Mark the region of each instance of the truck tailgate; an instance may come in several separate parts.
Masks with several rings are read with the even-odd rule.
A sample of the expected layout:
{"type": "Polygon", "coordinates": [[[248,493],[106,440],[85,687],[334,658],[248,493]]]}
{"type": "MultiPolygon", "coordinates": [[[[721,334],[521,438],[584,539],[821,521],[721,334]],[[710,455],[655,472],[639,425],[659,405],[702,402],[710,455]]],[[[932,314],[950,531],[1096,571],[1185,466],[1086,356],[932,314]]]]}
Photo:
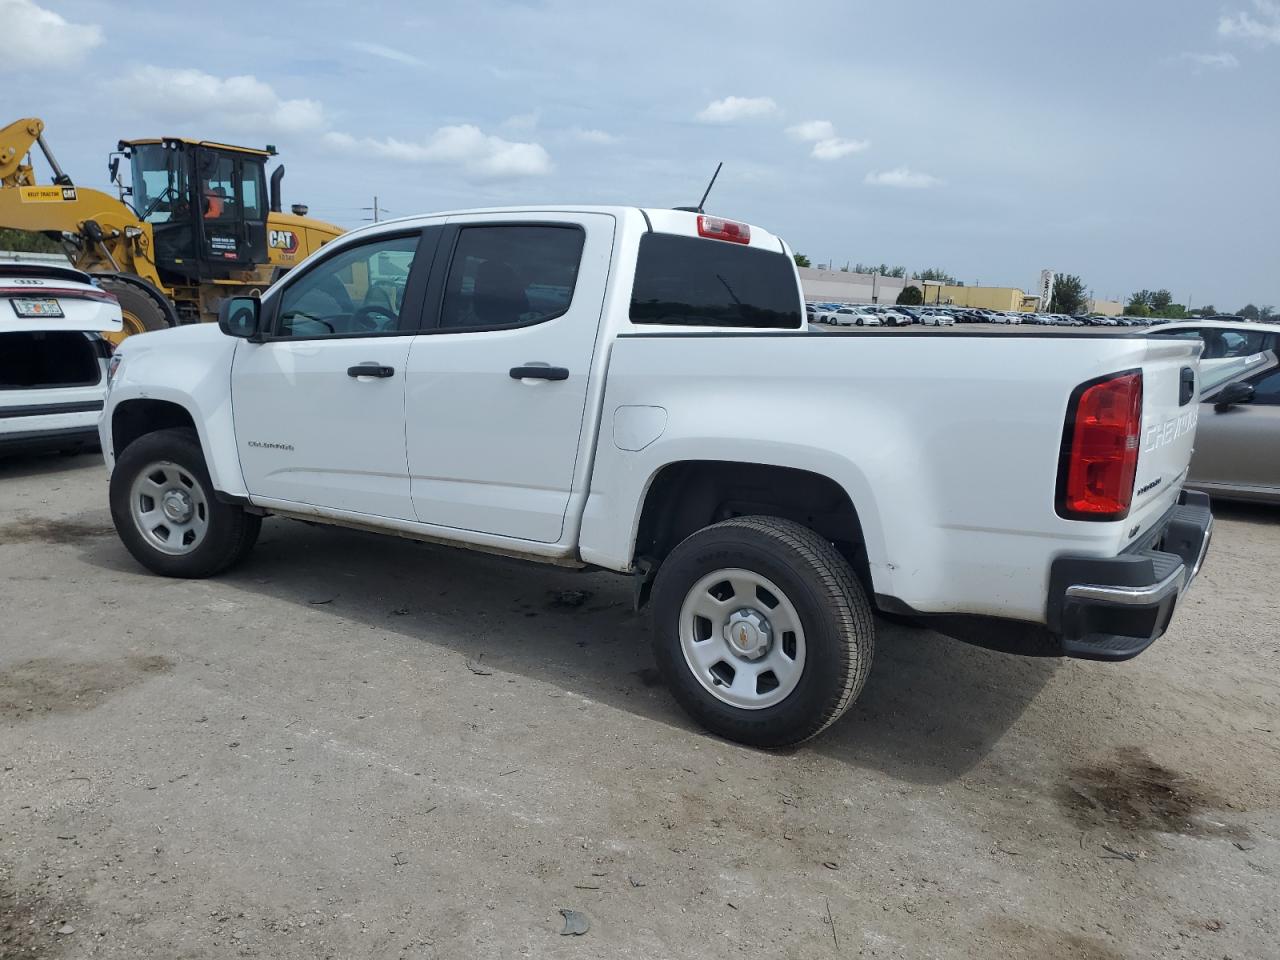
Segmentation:
{"type": "Polygon", "coordinates": [[[1142,363],[1143,385],[1142,428],[1133,500],[1129,517],[1146,526],[1171,506],[1185,477],[1193,445],[1198,412],[1199,379],[1196,341],[1152,337],[1142,363]]]}

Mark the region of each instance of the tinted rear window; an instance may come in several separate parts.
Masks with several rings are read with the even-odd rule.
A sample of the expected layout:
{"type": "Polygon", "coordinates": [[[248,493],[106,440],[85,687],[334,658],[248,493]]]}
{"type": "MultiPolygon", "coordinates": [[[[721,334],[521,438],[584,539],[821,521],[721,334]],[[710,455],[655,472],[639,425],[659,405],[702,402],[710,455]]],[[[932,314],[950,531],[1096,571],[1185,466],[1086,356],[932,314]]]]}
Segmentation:
{"type": "Polygon", "coordinates": [[[629,317],[634,323],[765,328],[799,328],[802,324],[801,303],[792,261],[784,255],[722,241],[648,232],[641,238],[629,317]]]}

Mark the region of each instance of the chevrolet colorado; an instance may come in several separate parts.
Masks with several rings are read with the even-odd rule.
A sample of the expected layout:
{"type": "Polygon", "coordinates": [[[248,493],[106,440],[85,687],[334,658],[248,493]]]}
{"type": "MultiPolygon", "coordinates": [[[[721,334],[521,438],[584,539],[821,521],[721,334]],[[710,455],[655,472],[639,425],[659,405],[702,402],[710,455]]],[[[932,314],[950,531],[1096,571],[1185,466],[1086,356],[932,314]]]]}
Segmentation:
{"type": "Polygon", "coordinates": [[[218,326],[189,326],[129,338],[113,358],[100,430],[115,525],[128,551],[156,574],[209,577],[246,556],[266,514],[359,528],[563,565],[602,568],[634,576],[637,603],[653,602],[655,656],[676,699],[715,734],[764,747],[797,743],[829,727],[858,696],[871,666],[877,609],[1013,652],[1118,660],[1136,655],[1163,633],[1204,557],[1212,524],[1207,497],[1182,491],[1196,423],[1199,343],[1146,336],[1083,336],[1034,331],[917,336],[908,331],[809,332],[790,248],[764,229],[695,212],[616,207],[545,207],[463,211],[379,223],[333,240],[260,297],[227,299],[218,326]]]}

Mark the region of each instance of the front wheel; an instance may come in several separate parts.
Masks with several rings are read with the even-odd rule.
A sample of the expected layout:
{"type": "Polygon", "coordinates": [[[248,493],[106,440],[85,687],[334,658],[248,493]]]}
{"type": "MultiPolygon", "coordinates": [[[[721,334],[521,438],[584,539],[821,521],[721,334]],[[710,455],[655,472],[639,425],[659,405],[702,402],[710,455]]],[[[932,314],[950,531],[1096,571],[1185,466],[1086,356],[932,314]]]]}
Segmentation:
{"type": "Polygon", "coordinates": [[[846,711],[864,686],[873,655],[875,628],[870,606],[848,563],[827,540],[802,525],[779,518],[758,516],[736,518],[702,529],[679,544],[662,564],[654,587],[655,657],[676,700],[699,722],[717,735],[753,746],[780,747],[799,743],[821,733],[846,711]]]}
{"type": "Polygon", "coordinates": [[[113,523],[125,547],[143,566],[160,575],[184,578],[203,578],[218,573],[242,559],[256,542],[262,519],[216,498],[197,436],[191,429],[166,429],[147,434],[130,444],[119,456],[111,476],[109,496],[113,523]]]}

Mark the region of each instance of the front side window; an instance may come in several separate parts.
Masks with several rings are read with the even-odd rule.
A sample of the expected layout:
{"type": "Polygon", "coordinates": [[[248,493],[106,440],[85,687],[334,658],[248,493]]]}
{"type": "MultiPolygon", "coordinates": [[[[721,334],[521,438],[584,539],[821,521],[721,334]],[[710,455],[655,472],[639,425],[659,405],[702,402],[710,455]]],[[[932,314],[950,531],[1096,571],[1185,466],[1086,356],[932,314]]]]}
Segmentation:
{"type": "Polygon", "coordinates": [[[299,277],[282,291],[275,334],[280,337],[309,338],[335,336],[391,334],[416,326],[415,318],[401,318],[406,287],[418,241],[418,235],[380,239],[344,249],[299,277]]]}
{"type": "Polygon", "coordinates": [[[787,255],[718,240],[648,232],[641,238],[629,315],[633,323],[761,328],[799,328],[802,323],[801,300],[791,259],[787,255]]]}
{"type": "Polygon", "coordinates": [[[132,192],[132,203],[140,218],[149,223],[164,223],[180,218],[174,215],[185,210],[188,201],[186,176],[182,153],[164,148],[164,144],[144,144],[131,146],[132,192]]]}
{"type": "Polygon", "coordinates": [[[1280,369],[1269,373],[1254,381],[1253,382],[1255,392],[1253,402],[1257,404],[1270,405],[1280,405],[1280,369]]]}
{"type": "Polygon", "coordinates": [[[459,231],[441,309],[440,326],[445,329],[510,327],[540,323],[562,315],[570,308],[586,234],[578,226],[527,225],[466,226],[459,231]]]}

